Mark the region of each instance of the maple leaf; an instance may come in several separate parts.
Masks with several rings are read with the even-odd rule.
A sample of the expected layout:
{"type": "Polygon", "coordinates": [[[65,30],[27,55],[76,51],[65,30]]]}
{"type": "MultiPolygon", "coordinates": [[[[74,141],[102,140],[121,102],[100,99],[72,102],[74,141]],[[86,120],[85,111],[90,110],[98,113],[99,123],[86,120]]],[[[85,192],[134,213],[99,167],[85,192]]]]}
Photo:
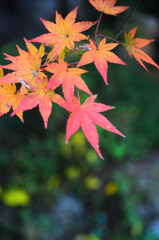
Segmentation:
{"type": "Polygon", "coordinates": [[[74,95],[71,102],[66,102],[61,106],[70,112],[70,115],[67,122],[66,133],[66,142],[68,142],[69,138],[81,127],[82,130],[88,141],[96,151],[100,158],[103,158],[101,153],[99,149],[99,141],[98,139],[99,137],[95,124],[99,125],[102,128],[120,135],[124,137],[125,137],[122,133],[115,128],[108,120],[107,118],[100,114],[100,112],[106,111],[111,109],[115,107],[108,106],[104,104],[93,102],[96,98],[96,96],[94,96],[88,97],[82,105],[80,103],[74,95]]]}
{"type": "Polygon", "coordinates": [[[81,74],[85,73],[88,71],[78,68],[69,68],[67,62],[66,62],[62,59],[59,58],[59,63],[52,63],[48,64],[46,68],[44,69],[52,73],[54,73],[50,79],[48,85],[46,89],[55,88],[62,84],[62,88],[63,90],[64,96],[67,101],[71,101],[72,97],[72,96],[74,93],[74,86],[86,92],[90,95],[92,95],[92,94],[85,83],[81,77],[81,74]]]}
{"type": "Polygon", "coordinates": [[[147,72],[148,70],[145,66],[142,61],[144,61],[153,65],[157,68],[159,69],[159,66],[153,61],[151,57],[146,54],[145,52],[140,49],[141,48],[145,46],[154,41],[153,39],[148,40],[146,39],[138,38],[134,38],[136,32],[138,28],[139,27],[135,27],[127,34],[126,30],[124,34],[125,42],[124,46],[125,46],[127,51],[131,58],[133,55],[135,59],[144,67],[147,72]]]}
{"type": "MultiPolygon", "coordinates": [[[[22,87],[18,92],[17,92],[15,84],[10,84],[6,83],[4,84],[0,84],[0,116],[1,116],[9,112],[12,106],[13,110],[18,106],[18,105],[20,101],[23,97],[26,92],[22,87]]],[[[23,114],[24,113],[20,112],[16,114],[20,119],[23,123],[23,114]]],[[[0,69],[0,78],[4,77],[3,76],[3,71],[4,70],[0,69]]]]}
{"type": "Polygon", "coordinates": [[[44,76],[39,75],[36,80],[38,79],[38,84],[36,90],[34,87],[34,91],[28,94],[22,99],[17,107],[13,112],[11,115],[12,117],[20,111],[24,111],[29,110],[39,105],[39,110],[41,115],[43,119],[45,128],[47,128],[48,123],[48,119],[51,113],[52,109],[52,102],[56,103],[60,105],[64,103],[65,102],[63,98],[58,94],[55,93],[54,90],[46,90],[46,87],[48,83],[48,81],[47,77],[42,77],[44,76]]]}
{"type": "Polygon", "coordinates": [[[119,57],[112,52],[110,50],[114,49],[117,45],[118,47],[118,43],[110,43],[106,44],[106,40],[105,38],[100,42],[98,47],[94,44],[92,40],[90,40],[90,44],[88,44],[88,46],[90,49],[90,51],[85,52],[82,56],[77,66],[80,67],[80,66],[94,62],[95,65],[97,69],[103,78],[106,84],[108,84],[107,77],[108,64],[107,62],[115,63],[119,64],[126,65],[119,57]]]}
{"type": "Polygon", "coordinates": [[[66,47],[69,49],[73,50],[75,45],[74,46],[74,42],[78,42],[82,40],[88,39],[88,37],[80,33],[88,29],[93,26],[97,22],[84,21],[75,23],[78,7],[77,7],[69,13],[64,20],[61,15],[56,11],[56,19],[55,17],[56,24],[52,22],[48,21],[45,20],[41,18],[41,20],[47,29],[50,33],[44,34],[29,41],[33,42],[37,42],[49,44],[53,44],[54,45],[53,50],[53,58],[57,58],[55,57],[60,54],[65,48],[66,47]]]}
{"type": "Polygon", "coordinates": [[[113,6],[116,4],[117,0],[89,0],[89,1],[96,9],[97,10],[102,12],[106,14],[112,15],[116,15],[123,12],[129,8],[128,6],[113,6]]]}
{"type": "MultiPolygon", "coordinates": [[[[19,78],[22,79],[29,80],[27,81],[33,82],[34,78],[38,75],[36,74],[42,70],[40,68],[42,60],[41,58],[44,54],[44,49],[42,45],[39,50],[38,52],[38,50],[34,45],[30,43],[25,39],[24,38],[27,48],[28,48],[28,52],[27,52],[23,50],[18,46],[17,47],[19,54],[19,56],[13,57],[15,56],[11,56],[5,53],[6,59],[12,62],[12,63],[9,64],[4,66],[1,66],[2,68],[11,70],[14,72],[10,73],[9,73],[2,78],[0,80],[1,83],[17,83],[19,82],[19,78]]],[[[43,75],[45,74],[41,72],[40,74],[43,75]]]]}
{"type": "Polygon", "coordinates": [[[4,69],[0,68],[0,78],[3,78],[4,74],[3,70],[4,69]]]}

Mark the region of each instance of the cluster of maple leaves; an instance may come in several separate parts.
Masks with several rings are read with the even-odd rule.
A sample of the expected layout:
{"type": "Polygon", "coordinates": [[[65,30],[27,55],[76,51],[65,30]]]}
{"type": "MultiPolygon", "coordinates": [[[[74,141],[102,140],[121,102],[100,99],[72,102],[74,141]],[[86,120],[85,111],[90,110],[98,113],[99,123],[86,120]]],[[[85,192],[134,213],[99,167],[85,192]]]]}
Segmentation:
{"type": "MultiPolygon", "coordinates": [[[[95,66],[103,78],[105,83],[108,84],[107,76],[108,66],[108,62],[119,64],[126,65],[119,57],[111,51],[120,44],[118,41],[110,43],[106,43],[107,37],[97,33],[100,21],[103,13],[111,15],[116,15],[123,12],[129,8],[126,6],[115,6],[117,0],[89,0],[90,4],[97,10],[101,12],[99,20],[95,22],[85,21],[75,23],[78,7],[73,10],[63,19],[61,15],[56,11],[55,23],[40,19],[49,32],[33,39],[29,41],[25,40],[27,51],[22,50],[18,45],[17,47],[19,55],[14,57],[7,54],[5,56],[11,63],[0,68],[0,115],[4,115],[12,108],[11,116],[16,114],[23,122],[23,111],[29,110],[39,105],[39,110],[44,122],[45,128],[47,128],[48,120],[52,110],[53,103],[57,104],[67,110],[70,114],[67,122],[66,133],[66,142],[80,128],[80,126],[88,141],[96,151],[100,158],[103,158],[99,148],[98,133],[95,124],[107,130],[120,135],[125,136],[119,131],[100,113],[114,108],[101,103],[95,102],[97,95],[93,95],[84,81],[81,76],[88,72],[81,68],[84,65],[94,62],[95,66]],[[80,33],[97,24],[95,35],[93,41],[89,37],[80,33]],[[66,56],[72,53],[78,54],[82,58],[77,62],[69,63],[66,56]],[[90,96],[81,104],[80,102],[79,89],[85,92],[90,96]],[[84,44],[75,49],[75,42],[80,42],[85,39],[88,42],[84,44]],[[54,91],[61,85],[64,97],[54,91]],[[36,42],[41,43],[39,50],[30,42],[36,42]],[[3,69],[7,69],[12,71],[4,76],[3,69]],[[96,41],[97,37],[103,38],[97,46],[96,41]],[[83,55],[79,54],[79,48],[84,50],[83,55]],[[49,52],[45,51],[45,46],[49,47],[49,52]],[[49,80],[48,77],[48,73],[52,73],[49,80]]],[[[140,49],[153,41],[139,38],[134,38],[137,28],[137,26],[128,33],[124,33],[125,43],[121,43],[126,49],[130,56],[132,56],[147,70],[142,61],[149,63],[159,68],[159,66],[144,52],[140,49]]]]}

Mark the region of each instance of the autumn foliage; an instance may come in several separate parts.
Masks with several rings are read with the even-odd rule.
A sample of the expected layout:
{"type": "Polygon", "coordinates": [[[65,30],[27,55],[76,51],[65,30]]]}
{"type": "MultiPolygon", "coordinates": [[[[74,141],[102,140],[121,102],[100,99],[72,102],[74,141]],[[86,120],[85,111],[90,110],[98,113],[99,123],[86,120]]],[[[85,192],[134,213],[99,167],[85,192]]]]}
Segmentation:
{"type": "Polygon", "coordinates": [[[64,18],[56,11],[55,19],[55,23],[41,19],[48,32],[29,41],[24,39],[26,45],[27,51],[22,50],[18,45],[17,47],[19,55],[14,57],[5,53],[5,59],[12,63],[0,67],[0,115],[4,115],[12,109],[11,116],[17,115],[23,123],[23,112],[29,110],[38,106],[46,129],[48,125],[48,120],[51,113],[53,105],[57,104],[69,112],[66,129],[66,143],[71,136],[81,128],[88,141],[96,151],[100,158],[103,158],[99,148],[99,137],[96,126],[97,125],[108,131],[112,132],[124,137],[122,133],[114,127],[106,117],[100,113],[115,108],[104,104],[95,102],[97,95],[91,92],[87,84],[82,78],[83,74],[90,74],[82,68],[85,65],[93,62],[96,68],[104,80],[105,84],[108,84],[107,74],[108,70],[108,63],[126,65],[126,63],[112,51],[119,45],[125,47],[130,57],[133,57],[147,70],[142,61],[154,65],[157,69],[159,67],[141,48],[154,41],[140,38],[134,38],[138,26],[124,34],[125,42],[123,43],[113,38],[109,43],[110,37],[98,34],[99,25],[103,14],[117,15],[123,12],[129,8],[128,6],[116,6],[116,0],[89,0],[90,3],[96,10],[101,12],[99,20],[94,22],[87,21],[79,22],[75,22],[77,14],[78,6],[73,10],[64,18]],[[95,25],[95,33],[92,38],[82,33],[89,29],[95,25]],[[71,54],[75,54],[80,58],[79,61],[69,62],[68,58],[71,54]],[[81,91],[85,92],[88,96],[82,104],[80,101],[80,95],[81,91]],[[62,91],[61,95],[56,93],[56,89],[61,85],[62,91]],[[31,42],[41,43],[39,50],[31,42]],[[7,69],[11,71],[4,76],[3,69],[7,69]],[[78,47],[74,44],[78,41],[78,47]],[[98,37],[101,41],[96,41],[98,37]]]}

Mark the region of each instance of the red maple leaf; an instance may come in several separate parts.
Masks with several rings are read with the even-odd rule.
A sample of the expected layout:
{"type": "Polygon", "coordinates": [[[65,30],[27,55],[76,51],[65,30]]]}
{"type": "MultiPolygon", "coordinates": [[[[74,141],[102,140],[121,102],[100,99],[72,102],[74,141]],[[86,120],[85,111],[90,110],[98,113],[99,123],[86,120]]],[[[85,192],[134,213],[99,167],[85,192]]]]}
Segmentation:
{"type": "Polygon", "coordinates": [[[72,97],[72,96],[74,93],[74,86],[86,92],[91,95],[93,95],[92,94],[85,83],[81,77],[81,74],[85,73],[88,71],[78,68],[69,68],[67,62],[66,62],[62,59],[59,58],[59,63],[54,63],[48,64],[46,68],[44,69],[52,73],[54,73],[50,79],[48,85],[46,89],[56,88],[60,85],[62,84],[62,87],[65,98],[67,101],[71,101],[72,97]]]}
{"type": "Polygon", "coordinates": [[[113,49],[117,46],[118,46],[118,43],[110,43],[106,44],[106,40],[105,38],[100,42],[98,48],[92,40],[90,40],[90,44],[88,44],[88,46],[90,49],[90,51],[85,52],[82,56],[77,66],[79,67],[80,66],[94,62],[95,65],[97,69],[100,73],[104,80],[106,84],[108,84],[107,77],[108,64],[106,63],[109,62],[119,64],[126,65],[119,57],[112,52],[110,51],[113,49]]]}
{"type": "Polygon", "coordinates": [[[111,109],[115,107],[108,106],[104,104],[93,102],[96,98],[96,96],[94,96],[88,97],[82,105],[80,103],[74,95],[71,102],[66,102],[62,105],[66,110],[70,112],[70,115],[67,122],[66,133],[66,142],[68,142],[69,138],[81,127],[82,130],[88,141],[96,151],[100,158],[103,158],[101,153],[99,149],[99,141],[98,139],[99,137],[95,124],[99,125],[102,128],[120,135],[124,137],[124,135],[113,126],[108,120],[108,119],[99,113],[100,112],[106,111],[111,109]]]}
{"type": "Polygon", "coordinates": [[[116,4],[117,0],[89,0],[89,1],[97,10],[102,12],[106,14],[112,15],[116,15],[122,12],[123,12],[129,8],[128,6],[113,6],[116,4]]]}
{"type": "Polygon", "coordinates": [[[157,68],[159,69],[159,66],[153,61],[151,57],[146,54],[145,52],[140,49],[141,48],[145,46],[154,41],[153,39],[148,40],[146,39],[138,38],[134,38],[136,32],[138,28],[139,27],[134,27],[136,28],[132,29],[127,35],[126,30],[124,35],[125,41],[124,47],[125,46],[127,51],[131,58],[133,55],[135,59],[148,71],[148,70],[143,63],[142,60],[153,65],[157,68]]]}
{"type": "Polygon", "coordinates": [[[78,42],[82,40],[88,39],[88,37],[80,33],[88,29],[93,26],[97,22],[92,22],[86,21],[75,23],[78,7],[77,7],[69,13],[64,20],[61,15],[56,11],[56,24],[52,22],[41,19],[41,20],[47,29],[50,33],[44,34],[29,41],[33,42],[37,42],[41,43],[52,44],[54,45],[53,50],[53,59],[57,57],[65,48],[66,47],[69,49],[74,50],[74,46],[75,46],[74,42],[78,42]]]}
{"type": "Polygon", "coordinates": [[[12,117],[20,111],[24,111],[29,110],[39,105],[39,110],[42,117],[44,121],[44,125],[46,129],[48,124],[48,119],[51,113],[52,109],[52,102],[56,103],[60,105],[64,103],[65,102],[63,98],[58,94],[55,93],[54,90],[46,90],[46,87],[48,83],[47,77],[43,78],[40,74],[37,78],[38,83],[37,86],[38,86],[35,90],[35,86],[33,92],[29,93],[22,99],[17,107],[13,112],[11,115],[12,117]]]}

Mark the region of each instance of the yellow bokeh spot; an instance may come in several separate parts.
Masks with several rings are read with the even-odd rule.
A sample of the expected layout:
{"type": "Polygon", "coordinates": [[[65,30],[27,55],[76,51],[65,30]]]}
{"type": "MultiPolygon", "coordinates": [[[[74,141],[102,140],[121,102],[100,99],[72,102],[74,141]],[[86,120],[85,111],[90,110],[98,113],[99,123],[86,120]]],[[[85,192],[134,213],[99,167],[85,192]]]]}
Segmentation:
{"type": "Polygon", "coordinates": [[[69,142],[69,146],[70,145],[74,153],[78,155],[78,157],[83,157],[81,156],[85,155],[86,151],[86,140],[83,133],[80,131],[76,133],[70,138],[69,142]]]}
{"type": "Polygon", "coordinates": [[[87,152],[86,157],[87,162],[91,165],[95,165],[99,163],[99,158],[96,153],[93,149],[89,149],[87,152]]]}
{"type": "Polygon", "coordinates": [[[70,179],[77,179],[80,175],[80,169],[76,167],[72,166],[71,166],[65,170],[65,175],[70,179]]]}
{"type": "Polygon", "coordinates": [[[30,197],[28,193],[25,191],[27,190],[15,188],[14,189],[10,189],[5,191],[4,193],[3,191],[3,195],[2,197],[3,201],[6,205],[11,207],[22,206],[27,206],[30,202],[30,197]]]}
{"type": "Polygon", "coordinates": [[[90,235],[90,236],[83,234],[78,235],[75,239],[76,240],[100,240],[100,238],[94,235],[90,235]]]}
{"type": "Polygon", "coordinates": [[[85,145],[86,144],[86,140],[83,133],[80,131],[78,132],[72,136],[71,140],[70,138],[70,143],[74,146],[81,146],[81,147],[85,145]]]}
{"type": "Polygon", "coordinates": [[[104,192],[108,195],[115,195],[118,191],[118,187],[116,183],[110,182],[106,184],[104,190],[104,192]]]}
{"type": "Polygon", "coordinates": [[[100,179],[95,176],[88,176],[85,180],[85,185],[88,189],[95,190],[99,189],[101,185],[101,183],[100,179]]]}
{"type": "Polygon", "coordinates": [[[60,180],[58,177],[54,176],[50,177],[50,179],[48,181],[47,185],[47,189],[50,191],[53,189],[57,188],[59,186],[60,180]]]}
{"type": "Polygon", "coordinates": [[[93,236],[87,236],[85,240],[100,240],[100,238],[96,236],[92,235],[93,236]]]}
{"type": "Polygon", "coordinates": [[[78,155],[78,157],[85,155],[86,151],[86,140],[83,133],[81,132],[77,132],[71,137],[67,145],[65,142],[65,136],[64,134],[60,134],[57,138],[58,145],[60,146],[60,152],[63,156],[67,158],[72,157],[70,156],[74,154],[78,155]]]}

